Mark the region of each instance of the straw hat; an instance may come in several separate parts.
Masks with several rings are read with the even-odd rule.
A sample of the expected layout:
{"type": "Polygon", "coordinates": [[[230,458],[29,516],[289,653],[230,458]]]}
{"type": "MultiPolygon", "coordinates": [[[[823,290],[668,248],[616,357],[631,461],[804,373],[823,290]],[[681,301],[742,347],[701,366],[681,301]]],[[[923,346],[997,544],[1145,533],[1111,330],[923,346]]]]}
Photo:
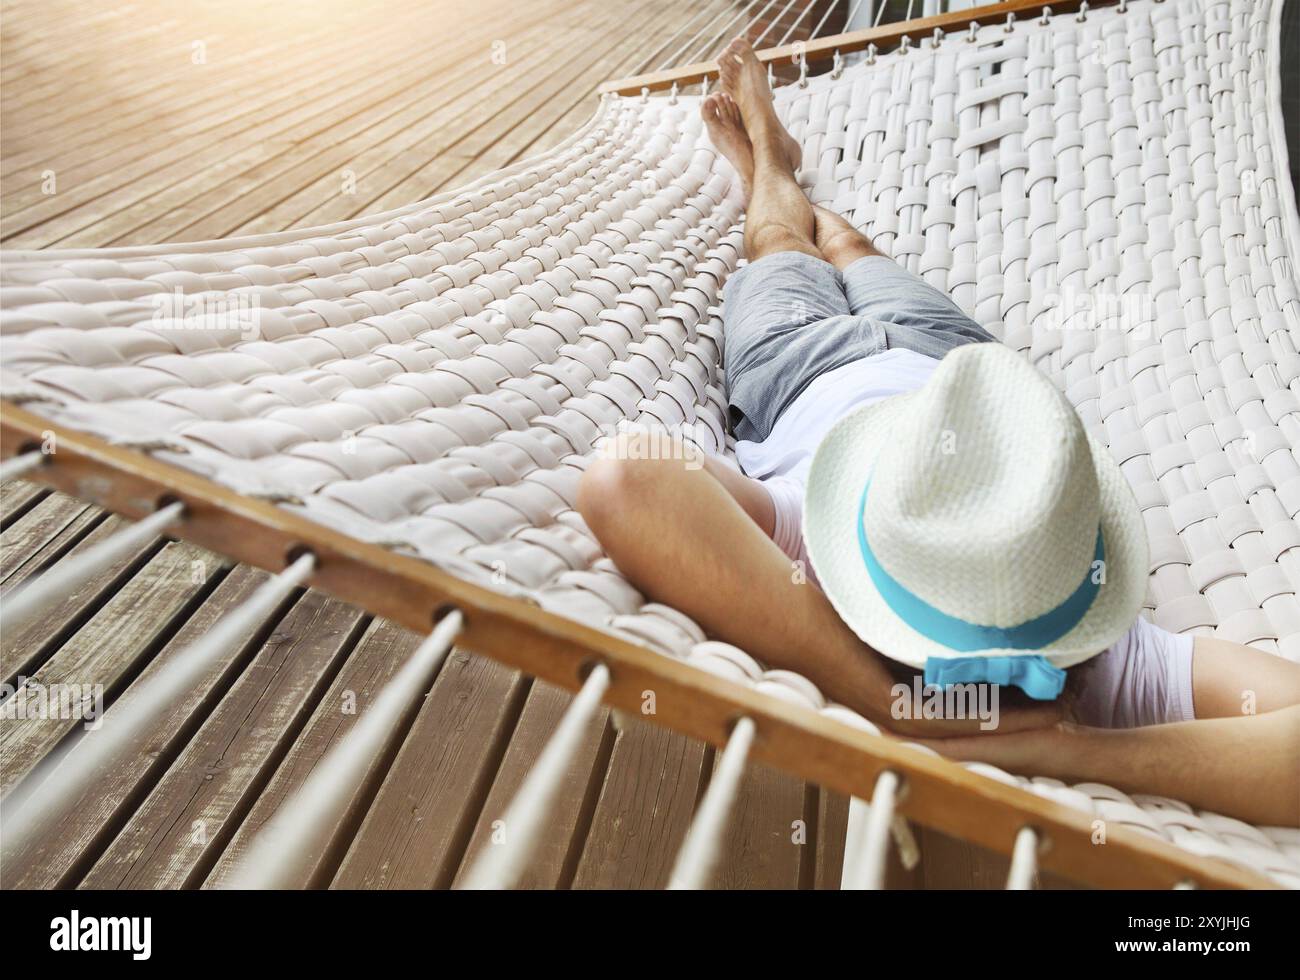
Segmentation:
{"type": "Polygon", "coordinates": [[[925,682],[939,685],[983,681],[1017,685],[1040,700],[1055,697],[1064,685],[1064,670],[1105,650],[1133,625],[1145,594],[1149,555],[1142,519],[1131,490],[1105,446],[1091,437],[1063,395],[1019,354],[999,344],[981,342],[950,351],[921,390],[868,405],[839,421],[820,444],[812,463],[804,505],[804,527],[809,553],[823,588],[844,621],[868,644],[888,657],[925,671],[925,682]]]}

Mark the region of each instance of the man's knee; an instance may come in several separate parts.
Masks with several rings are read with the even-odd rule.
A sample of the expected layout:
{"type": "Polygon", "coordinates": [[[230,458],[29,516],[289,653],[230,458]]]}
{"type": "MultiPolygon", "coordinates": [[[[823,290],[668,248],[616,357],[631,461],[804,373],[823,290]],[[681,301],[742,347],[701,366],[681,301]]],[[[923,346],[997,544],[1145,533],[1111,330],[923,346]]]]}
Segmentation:
{"type": "Polygon", "coordinates": [[[808,238],[793,228],[779,223],[769,222],[758,227],[746,230],[745,239],[746,256],[752,261],[767,255],[782,252],[801,252],[824,260],[823,255],[808,238]]]}
{"type": "Polygon", "coordinates": [[[659,480],[659,461],[650,453],[643,434],[622,434],[610,441],[599,456],[590,463],[579,482],[576,502],[577,510],[594,533],[599,537],[621,520],[626,520],[628,509],[648,504],[659,480]]]}
{"type": "Polygon", "coordinates": [[[613,516],[618,510],[628,506],[627,499],[636,479],[629,460],[601,457],[591,462],[579,481],[576,500],[576,508],[592,531],[599,535],[601,528],[609,525],[613,516]]]}
{"type": "Polygon", "coordinates": [[[830,223],[819,215],[816,232],[816,245],[830,263],[842,270],[859,259],[867,256],[884,255],[865,235],[846,223],[830,223]]]}

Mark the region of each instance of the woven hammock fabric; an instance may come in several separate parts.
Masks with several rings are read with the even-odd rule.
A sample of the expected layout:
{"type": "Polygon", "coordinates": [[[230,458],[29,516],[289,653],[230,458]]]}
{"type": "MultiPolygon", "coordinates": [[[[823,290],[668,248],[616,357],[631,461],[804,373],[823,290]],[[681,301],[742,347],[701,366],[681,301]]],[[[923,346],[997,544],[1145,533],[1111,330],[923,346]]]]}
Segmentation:
{"type": "MultiPolygon", "coordinates": [[[[714,641],[679,611],[648,602],[613,568],[573,508],[577,484],[599,438],[629,425],[667,428],[727,456],[720,289],[742,260],[741,203],[732,173],[703,136],[696,98],[607,99],[589,125],[552,153],[489,176],[462,191],[340,226],[190,245],[6,254],[0,281],[1,393],[56,421],[130,445],[363,539],[383,544],[857,725],[867,724],[790,671],[765,670],[744,652],[714,641]]],[[[1293,262],[1300,233],[1286,173],[1276,80],[1278,2],[1172,0],[981,28],[779,90],[777,106],[804,148],[803,179],[813,199],[843,213],[1051,376],[1118,458],[1140,501],[1153,549],[1148,614],[1167,630],[1219,635],[1300,661],[1300,353],[1300,301],[1293,262]]],[[[1161,798],[1016,776],[979,764],[971,768],[1199,853],[1226,857],[1300,888],[1300,831],[1258,827],[1161,798]]]]}

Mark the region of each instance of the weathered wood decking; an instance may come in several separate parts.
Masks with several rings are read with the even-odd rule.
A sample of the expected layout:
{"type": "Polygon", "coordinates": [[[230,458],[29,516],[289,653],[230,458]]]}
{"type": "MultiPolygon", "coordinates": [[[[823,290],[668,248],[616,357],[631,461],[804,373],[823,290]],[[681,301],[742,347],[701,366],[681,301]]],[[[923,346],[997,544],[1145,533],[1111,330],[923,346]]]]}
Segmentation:
{"type": "MultiPolygon", "coordinates": [[[[718,8],[724,28],[736,3],[534,0],[528,4],[395,1],[381,5],[324,0],[309,7],[252,2],[175,4],[151,1],[103,8],[66,2],[4,3],[0,231],[5,247],[79,247],[210,238],[339,220],[407,203],[547,148],[575,130],[594,111],[596,85],[640,68],[701,7],[718,8]]],[[[223,882],[254,832],[351,725],[419,641],[413,634],[314,592],[298,593],[155,724],[136,752],[108,771],[74,810],[49,822],[36,847],[4,868],[3,887],[198,887],[223,882]]],[[[452,885],[479,849],[567,704],[569,695],[486,660],[456,652],[446,661],[420,709],[402,720],[400,745],[355,789],[350,812],[300,881],[304,886],[425,887],[452,885]]],[[[266,577],[189,545],[158,540],[68,597],[42,622],[2,636],[0,680],[102,684],[107,705],[152,674],[266,577]]],[[[636,720],[617,727],[605,712],[593,723],[526,885],[540,887],[661,887],[714,763],[713,749],[636,720]]],[[[718,885],[733,887],[835,887],[838,883],[848,802],[783,774],[753,768],[728,837],[718,885]]],[[[122,521],[57,493],[13,482],[3,487],[0,594],[121,528],[122,521]]],[[[46,753],[82,731],[76,720],[0,720],[0,790],[17,784],[46,753]]]]}

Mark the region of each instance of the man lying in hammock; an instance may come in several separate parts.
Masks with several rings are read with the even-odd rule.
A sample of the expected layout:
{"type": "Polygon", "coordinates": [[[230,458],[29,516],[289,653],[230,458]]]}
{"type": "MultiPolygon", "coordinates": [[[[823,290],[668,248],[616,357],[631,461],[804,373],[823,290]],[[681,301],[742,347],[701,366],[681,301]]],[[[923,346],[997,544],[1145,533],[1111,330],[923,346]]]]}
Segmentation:
{"type": "Polygon", "coordinates": [[[765,74],[748,43],[737,39],[720,57],[721,90],[701,107],[713,144],[734,165],[748,199],[744,265],[725,286],[725,362],[739,473],[720,459],[693,466],[654,455],[627,435],[590,466],[579,488],[578,509],[615,563],[648,597],[683,610],[715,637],[740,646],[769,665],[803,673],[826,694],[883,726],[958,757],[988,761],[1018,773],[1110,783],[1125,790],[1166,795],[1257,822],[1300,824],[1300,664],[1220,639],[1171,635],[1139,618],[1148,572],[1146,539],[1138,506],[1107,449],[1091,441],[1065,398],[1021,356],[1003,347],[940,292],[887,258],[845,219],[810,203],[794,179],[800,148],[777,120],[765,74]],[[916,721],[899,707],[897,683],[919,672],[935,686],[988,681],[1005,693],[996,734],[982,734],[972,721],[916,721]]]}

